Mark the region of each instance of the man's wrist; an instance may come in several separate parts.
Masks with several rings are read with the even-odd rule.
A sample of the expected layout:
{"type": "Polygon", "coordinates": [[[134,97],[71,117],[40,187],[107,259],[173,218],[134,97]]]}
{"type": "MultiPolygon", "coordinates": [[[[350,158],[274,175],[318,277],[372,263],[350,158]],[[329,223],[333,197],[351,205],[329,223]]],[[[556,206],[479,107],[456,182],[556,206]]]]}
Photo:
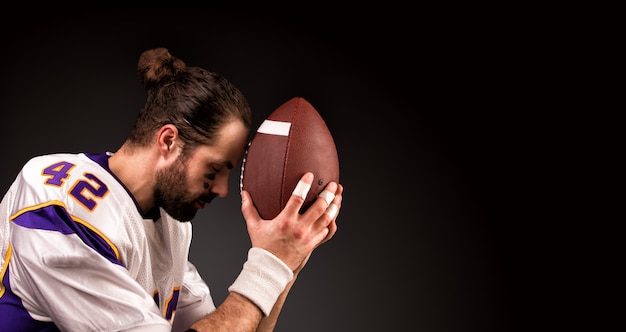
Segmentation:
{"type": "Polygon", "coordinates": [[[293,273],[287,265],[268,251],[260,248],[252,248],[248,251],[248,259],[245,263],[241,272],[235,281],[227,290],[238,293],[244,296],[257,305],[261,310],[265,316],[268,316],[277,299],[284,290],[286,286],[294,277],[293,273]]]}

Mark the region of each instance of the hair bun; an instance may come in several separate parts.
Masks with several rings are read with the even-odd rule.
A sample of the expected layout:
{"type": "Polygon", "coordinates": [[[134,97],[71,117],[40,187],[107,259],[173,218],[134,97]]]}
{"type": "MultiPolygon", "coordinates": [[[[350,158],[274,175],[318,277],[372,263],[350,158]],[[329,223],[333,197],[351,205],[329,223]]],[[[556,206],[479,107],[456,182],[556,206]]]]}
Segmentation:
{"type": "Polygon", "coordinates": [[[138,64],[138,76],[142,85],[148,90],[158,85],[169,82],[175,74],[185,69],[186,65],[182,60],[175,57],[169,53],[168,49],[164,48],[154,48],[156,49],[145,50],[140,56],[138,64]]]}

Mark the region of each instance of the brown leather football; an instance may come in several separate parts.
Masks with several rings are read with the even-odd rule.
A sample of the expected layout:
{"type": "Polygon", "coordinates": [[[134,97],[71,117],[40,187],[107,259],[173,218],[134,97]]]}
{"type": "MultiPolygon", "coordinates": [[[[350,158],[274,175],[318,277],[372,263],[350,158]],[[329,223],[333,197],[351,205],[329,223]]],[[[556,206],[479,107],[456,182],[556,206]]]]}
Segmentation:
{"type": "Polygon", "coordinates": [[[240,181],[240,189],[248,191],[262,219],[272,219],[282,211],[301,177],[310,170],[314,175],[314,180],[300,212],[304,212],[315,200],[324,187],[331,181],[339,182],[339,162],[336,146],[328,127],[319,113],[308,101],[301,97],[294,97],[272,112],[258,128],[248,146],[242,162],[240,181]]]}

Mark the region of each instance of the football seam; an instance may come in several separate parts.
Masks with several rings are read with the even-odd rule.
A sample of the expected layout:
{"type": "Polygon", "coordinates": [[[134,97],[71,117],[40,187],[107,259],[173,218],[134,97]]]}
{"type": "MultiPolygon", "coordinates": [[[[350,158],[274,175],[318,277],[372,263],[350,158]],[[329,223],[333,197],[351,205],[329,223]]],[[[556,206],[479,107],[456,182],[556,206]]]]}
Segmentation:
{"type": "Polygon", "coordinates": [[[244,151],[242,159],[240,172],[239,187],[240,195],[242,194],[243,188],[243,180],[244,178],[245,166],[247,158],[248,151],[252,142],[252,140],[250,139],[244,151]]]}
{"type": "Polygon", "coordinates": [[[280,196],[281,198],[280,205],[284,208],[282,205],[283,200],[286,203],[291,195],[290,193],[289,197],[286,196],[288,192],[286,192],[287,179],[288,157],[290,153],[291,144],[292,136],[292,131],[295,126],[294,122],[296,118],[296,114],[298,114],[300,110],[300,98],[295,101],[294,111],[291,115],[290,122],[291,124],[289,129],[289,133],[287,137],[286,149],[283,162],[282,179],[281,191],[280,196]]]}

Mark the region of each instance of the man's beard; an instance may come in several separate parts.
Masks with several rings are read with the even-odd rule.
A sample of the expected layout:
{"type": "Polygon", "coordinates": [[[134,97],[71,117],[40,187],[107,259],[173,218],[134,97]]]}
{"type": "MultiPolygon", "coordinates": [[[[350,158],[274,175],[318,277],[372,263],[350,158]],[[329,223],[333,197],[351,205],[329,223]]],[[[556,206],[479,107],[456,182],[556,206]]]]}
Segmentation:
{"type": "Polygon", "coordinates": [[[183,160],[179,159],[172,165],[167,168],[157,172],[157,178],[156,187],[154,193],[154,198],[156,206],[162,207],[169,215],[178,220],[183,222],[190,221],[197,214],[197,208],[193,205],[197,198],[187,191],[187,177],[185,164],[183,160]]]}

